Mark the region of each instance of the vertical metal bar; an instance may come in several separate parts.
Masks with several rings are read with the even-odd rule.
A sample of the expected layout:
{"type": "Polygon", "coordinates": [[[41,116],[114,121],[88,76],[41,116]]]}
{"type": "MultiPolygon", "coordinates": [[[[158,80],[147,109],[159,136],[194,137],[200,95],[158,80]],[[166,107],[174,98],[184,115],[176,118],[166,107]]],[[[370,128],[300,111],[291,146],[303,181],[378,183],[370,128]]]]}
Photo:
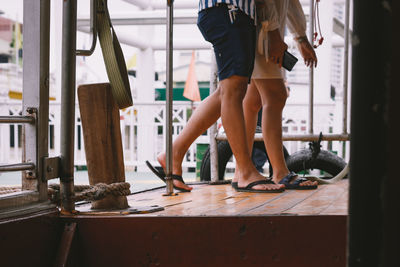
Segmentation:
{"type": "Polygon", "coordinates": [[[173,0],[167,0],[167,16],[166,33],[167,31],[166,40],[166,59],[167,65],[166,74],[166,128],[166,185],[166,195],[173,195],[172,166],[172,122],[173,100],[173,0]]]}
{"type": "Polygon", "coordinates": [[[64,210],[70,212],[74,210],[75,206],[73,198],[74,194],[74,140],[75,118],[75,91],[76,59],[76,12],[77,0],[65,0],[63,3],[63,12],[62,51],[62,76],[61,109],[61,137],[60,150],[61,164],[60,179],[61,205],[64,210]]]}
{"type": "Polygon", "coordinates": [[[53,266],[56,267],[63,266],[61,267],[67,266],[67,262],[75,232],[77,223],[76,222],[72,222],[72,223],[68,222],[64,227],[64,229],[58,249],[55,262],[53,266]]]}
{"type": "Polygon", "coordinates": [[[91,46],[89,50],[78,50],[76,51],[76,55],[81,56],[91,56],[93,53],[95,49],[97,41],[97,0],[90,0],[90,32],[92,36],[92,41],[91,46]]]}
{"type": "Polygon", "coordinates": [[[48,129],[49,107],[49,57],[50,35],[50,0],[42,0],[38,1],[24,0],[24,40],[23,49],[24,53],[23,62],[23,114],[27,115],[33,112],[37,119],[36,124],[25,124],[26,138],[25,142],[26,148],[26,162],[35,164],[36,168],[29,179],[25,176],[22,180],[22,188],[30,190],[38,190],[40,202],[47,200],[47,182],[41,177],[42,173],[42,163],[41,159],[48,156],[48,129]]]}
{"type": "MultiPolygon", "coordinates": [[[[210,131],[210,161],[211,169],[210,167],[211,177],[211,182],[216,182],[219,180],[218,163],[218,147],[216,138],[217,132],[217,122],[211,126],[210,131]]],[[[213,49],[211,49],[211,63],[210,86],[210,96],[217,88],[217,66],[215,56],[213,49]]]]}
{"type": "MultiPolygon", "coordinates": [[[[314,95],[314,67],[312,66],[309,70],[309,113],[308,126],[308,130],[309,134],[313,134],[313,117],[314,111],[313,107],[314,95]]],[[[313,37],[314,31],[313,33],[314,25],[313,17],[314,11],[314,0],[310,0],[309,29],[309,36],[311,44],[313,41],[313,37]]]]}
{"type": "Polygon", "coordinates": [[[350,0],[346,0],[345,5],[345,15],[344,36],[344,62],[343,83],[343,127],[342,132],[343,134],[347,134],[347,129],[348,119],[347,115],[348,105],[348,68],[349,46],[349,24],[350,10],[349,12],[350,6],[350,0]]]}

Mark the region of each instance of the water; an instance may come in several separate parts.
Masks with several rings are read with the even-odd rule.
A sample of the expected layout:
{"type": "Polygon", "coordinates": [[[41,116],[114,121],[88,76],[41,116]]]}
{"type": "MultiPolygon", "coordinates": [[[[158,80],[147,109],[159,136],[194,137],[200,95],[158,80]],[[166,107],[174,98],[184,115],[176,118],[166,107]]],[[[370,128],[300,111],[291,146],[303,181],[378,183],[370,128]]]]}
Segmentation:
{"type": "MultiPolygon", "coordinates": [[[[125,174],[126,178],[125,180],[131,185],[130,189],[132,193],[144,190],[146,190],[158,187],[165,185],[165,183],[163,182],[151,172],[141,172],[127,171],[125,174]]],[[[0,186],[21,186],[21,172],[7,172],[5,173],[0,173],[0,186]]],[[[89,184],[88,175],[88,171],[75,171],[74,176],[74,184],[78,185],[82,185],[89,184]]],[[[196,181],[196,173],[192,172],[188,172],[183,174],[185,182],[192,182],[196,181]]],[[[59,183],[59,179],[49,180],[49,184],[54,183],[59,183]]]]}

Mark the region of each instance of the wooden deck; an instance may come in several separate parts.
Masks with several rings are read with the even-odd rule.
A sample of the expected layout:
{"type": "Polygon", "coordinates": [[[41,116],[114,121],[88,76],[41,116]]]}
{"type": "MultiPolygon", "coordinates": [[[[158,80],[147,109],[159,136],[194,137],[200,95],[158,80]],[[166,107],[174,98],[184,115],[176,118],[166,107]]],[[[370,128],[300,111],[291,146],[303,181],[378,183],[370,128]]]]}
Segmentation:
{"type": "Polygon", "coordinates": [[[129,204],[132,208],[148,207],[154,205],[165,207],[162,211],[145,214],[120,215],[118,211],[104,212],[90,211],[90,204],[77,206],[77,210],[90,212],[82,212],[76,216],[60,217],[64,223],[77,222],[76,253],[72,256],[85,266],[264,266],[279,267],[286,266],[307,267],[311,266],[342,267],[346,266],[347,216],[348,181],[345,180],[333,185],[321,185],[315,190],[288,190],[282,193],[239,193],[232,189],[230,185],[195,185],[191,193],[180,193],[176,196],[164,197],[165,188],[140,193],[128,196],[129,204]]]}
{"type": "MultiPolygon", "coordinates": [[[[180,193],[176,196],[167,197],[163,195],[165,188],[140,193],[128,196],[128,202],[131,207],[143,207],[156,205],[164,208],[165,210],[144,215],[145,216],[235,216],[280,215],[347,215],[348,187],[348,180],[344,180],[336,184],[328,185],[319,185],[318,189],[314,190],[287,190],[282,193],[250,193],[236,192],[229,184],[223,185],[210,185],[206,184],[194,185],[194,189],[189,193],[180,193]]],[[[85,205],[77,208],[78,210],[85,211],[90,210],[90,205],[85,205]]]]}

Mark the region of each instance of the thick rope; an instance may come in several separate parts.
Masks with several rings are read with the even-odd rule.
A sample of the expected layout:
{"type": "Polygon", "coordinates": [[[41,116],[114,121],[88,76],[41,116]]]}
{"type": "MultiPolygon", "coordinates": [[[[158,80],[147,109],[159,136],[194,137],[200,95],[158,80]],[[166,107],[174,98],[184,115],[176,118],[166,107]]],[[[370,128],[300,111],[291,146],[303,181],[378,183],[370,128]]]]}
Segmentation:
{"type": "MultiPolygon", "coordinates": [[[[99,183],[93,186],[85,185],[77,185],[74,187],[75,191],[74,201],[76,202],[85,200],[89,201],[93,201],[100,200],[110,195],[116,196],[126,196],[130,194],[130,184],[126,182],[121,182],[119,183],[115,183],[109,184],[99,183]]],[[[49,186],[48,195],[50,200],[54,203],[59,203],[60,199],[60,184],[51,184],[49,186]]]]}
{"type": "Polygon", "coordinates": [[[7,187],[0,187],[0,195],[5,194],[13,193],[16,192],[20,192],[21,190],[21,186],[9,186],[7,187]]]}

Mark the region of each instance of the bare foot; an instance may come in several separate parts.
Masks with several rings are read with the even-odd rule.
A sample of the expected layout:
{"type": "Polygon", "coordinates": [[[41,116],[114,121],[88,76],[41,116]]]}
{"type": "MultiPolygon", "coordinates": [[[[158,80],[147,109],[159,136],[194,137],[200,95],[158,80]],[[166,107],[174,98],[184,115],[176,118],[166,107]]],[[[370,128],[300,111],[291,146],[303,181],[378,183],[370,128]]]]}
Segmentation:
{"type": "MultiPolygon", "coordinates": [[[[173,166],[172,173],[176,175],[182,175],[182,170],[181,163],[183,162],[177,162],[174,158],[173,162],[173,166]]],[[[164,170],[165,173],[166,167],[166,154],[163,152],[158,155],[157,158],[158,161],[164,170]]],[[[187,185],[186,184],[174,179],[173,182],[174,186],[180,188],[185,189],[190,191],[194,188],[187,185]]]]}
{"type": "MultiPolygon", "coordinates": [[[[238,177],[237,182],[238,180],[238,187],[242,188],[246,187],[250,183],[262,180],[266,180],[267,178],[262,175],[254,168],[255,169],[247,173],[243,173],[239,171],[241,170],[236,169],[235,172],[235,177],[238,177]]],[[[266,190],[264,191],[277,190],[283,189],[286,187],[282,184],[260,184],[252,187],[252,189],[257,190],[266,190]]]]}

